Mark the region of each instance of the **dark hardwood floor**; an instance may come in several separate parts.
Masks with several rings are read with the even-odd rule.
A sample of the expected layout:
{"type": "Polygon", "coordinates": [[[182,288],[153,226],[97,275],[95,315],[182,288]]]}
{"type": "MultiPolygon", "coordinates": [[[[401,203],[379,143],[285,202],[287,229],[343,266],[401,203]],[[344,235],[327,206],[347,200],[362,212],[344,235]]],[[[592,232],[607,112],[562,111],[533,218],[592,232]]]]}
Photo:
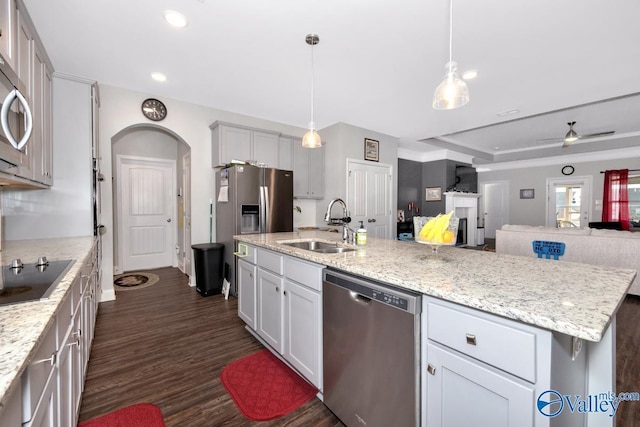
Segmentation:
{"type": "Polygon", "coordinates": [[[161,409],[167,426],[249,426],[253,425],[292,426],[344,426],[318,399],[313,399],[294,412],[275,421],[258,423],[247,420],[236,407],[219,378],[222,369],[230,362],[261,349],[262,345],[244,329],[244,323],[237,317],[237,299],[231,298],[226,301],[222,295],[203,297],[187,284],[187,277],[174,268],[167,268],[152,271],[160,276],[159,283],[147,288],[117,293],[117,300],[100,304],[94,339],[80,413],[80,422],[134,403],[149,402],[158,405],[161,409]]]}
{"type": "MultiPolygon", "coordinates": [[[[154,270],[160,277],[160,282],[148,288],[118,293],[117,300],[100,304],[93,346],[90,359],[80,415],[82,421],[134,403],[152,402],[161,408],[167,426],[247,426],[258,425],[281,426],[344,426],[318,399],[314,399],[292,413],[272,422],[251,422],[240,413],[219,380],[219,376],[225,364],[263,348],[244,328],[244,324],[237,316],[237,299],[231,298],[227,301],[220,295],[203,298],[187,284],[187,277],[174,268],[154,270]]],[[[628,297],[623,304],[617,317],[617,391],[640,391],[640,298],[628,297]]],[[[640,427],[640,402],[621,402],[616,418],[618,427],[640,427]]]]}
{"type": "MultiPolygon", "coordinates": [[[[617,352],[616,363],[616,392],[640,392],[640,297],[634,296],[627,296],[618,313],[616,320],[616,348],[617,352]]],[[[640,401],[626,401],[620,403],[616,417],[616,427],[640,427],[640,401]]]]}

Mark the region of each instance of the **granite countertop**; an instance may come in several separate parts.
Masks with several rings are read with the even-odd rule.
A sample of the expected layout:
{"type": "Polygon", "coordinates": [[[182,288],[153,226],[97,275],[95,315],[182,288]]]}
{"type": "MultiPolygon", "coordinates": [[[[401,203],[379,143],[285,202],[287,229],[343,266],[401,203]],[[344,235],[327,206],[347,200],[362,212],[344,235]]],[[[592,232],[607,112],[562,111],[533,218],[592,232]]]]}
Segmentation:
{"type": "Polygon", "coordinates": [[[0,306],[0,415],[4,410],[4,406],[13,389],[21,380],[21,376],[45,334],[54,324],[59,305],[66,297],[70,287],[90,253],[94,243],[94,236],[80,237],[17,241],[4,241],[0,256],[1,265],[9,265],[14,258],[21,258],[24,264],[36,262],[39,256],[46,256],[49,261],[71,259],[75,261],[62,279],[57,285],[47,301],[36,301],[0,306]]]}
{"type": "Polygon", "coordinates": [[[319,240],[336,242],[340,246],[349,246],[342,243],[340,234],[320,231],[298,231],[289,233],[242,235],[234,236],[238,240],[396,286],[543,328],[595,342],[600,341],[623,300],[636,274],[634,270],[595,266],[570,262],[548,260],[446,246],[439,248],[440,257],[433,257],[429,246],[410,241],[368,238],[366,246],[358,247],[356,251],[337,254],[323,254],[284,245],[286,241],[319,240]]]}

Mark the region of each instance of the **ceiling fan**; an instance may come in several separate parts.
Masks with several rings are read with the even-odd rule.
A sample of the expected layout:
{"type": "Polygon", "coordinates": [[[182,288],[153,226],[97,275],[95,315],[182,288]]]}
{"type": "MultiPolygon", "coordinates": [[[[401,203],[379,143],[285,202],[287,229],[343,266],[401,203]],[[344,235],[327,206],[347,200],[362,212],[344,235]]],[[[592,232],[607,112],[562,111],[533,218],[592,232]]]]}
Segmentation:
{"type": "Polygon", "coordinates": [[[571,145],[577,140],[596,138],[611,135],[616,132],[612,130],[610,131],[606,131],[595,133],[582,135],[576,132],[573,127],[577,123],[574,121],[567,123],[569,127],[569,130],[563,138],[559,138],[539,139],[538,142],[544,142],[563,141],[563,148],[567,147],[571,145]]]}

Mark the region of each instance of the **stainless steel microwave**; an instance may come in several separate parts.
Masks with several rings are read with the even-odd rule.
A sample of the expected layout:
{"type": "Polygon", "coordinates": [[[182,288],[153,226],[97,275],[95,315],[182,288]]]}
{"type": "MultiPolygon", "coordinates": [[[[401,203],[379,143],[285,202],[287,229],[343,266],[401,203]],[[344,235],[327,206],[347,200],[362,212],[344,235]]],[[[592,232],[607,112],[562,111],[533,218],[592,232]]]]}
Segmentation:
{"type": "Polygon", "coordinates": [[[33,121],[30,108],[24,94],[24,86],[16,74],[0,54],[0,167],[0,171],[11,172],[17,171],[22,166],[28,167],[28,144],[31,134],[33,121]]]}

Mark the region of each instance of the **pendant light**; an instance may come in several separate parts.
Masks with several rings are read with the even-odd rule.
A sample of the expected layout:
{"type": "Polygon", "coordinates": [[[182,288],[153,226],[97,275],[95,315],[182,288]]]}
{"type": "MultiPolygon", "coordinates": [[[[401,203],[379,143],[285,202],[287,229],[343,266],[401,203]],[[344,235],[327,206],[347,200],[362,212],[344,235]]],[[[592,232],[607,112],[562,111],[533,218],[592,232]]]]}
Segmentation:
{"type": "Polygon", "coordinates": [[[314,65],[313,46],[319,44],[319,36],[315,34],[309,34],[304,38],[307,44],[311,45],[311,119],[309,123],[309,129],[302,138],[302,146],[306,148],[321,148],[321,136],[315,131],[314,114],[314,65]]]}
{"type": "Polygon", "coordinates": [[[435,91],[432,105],[435,110],[447,110],[457,108],[466,105],[469,101],[469,91],[465,82],[458,76],[457,69],[457,63],[452,60],[452,38],[453,16],[453,0],[450,0],[449,45],[449,61],[444,65],[447,72],[444,78],[435,91]]]}

